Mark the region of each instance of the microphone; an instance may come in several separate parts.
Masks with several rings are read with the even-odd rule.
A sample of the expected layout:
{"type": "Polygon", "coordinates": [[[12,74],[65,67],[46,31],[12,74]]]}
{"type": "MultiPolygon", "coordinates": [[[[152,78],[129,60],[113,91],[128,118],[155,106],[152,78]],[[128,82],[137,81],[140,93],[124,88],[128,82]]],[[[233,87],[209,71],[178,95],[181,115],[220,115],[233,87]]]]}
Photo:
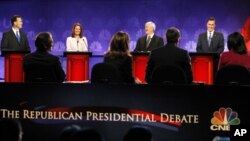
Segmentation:
{"type": "Polygon", "coordinates": [[[79,39],[77,39],[77,51],[79,51],[78,42],[79,44],[79,39]]]}
{"type": "Polygon", "coordinates": [[[83,37],[83,41],[86,47],[87,47],[87,45],[84,38],[83,37]]]}

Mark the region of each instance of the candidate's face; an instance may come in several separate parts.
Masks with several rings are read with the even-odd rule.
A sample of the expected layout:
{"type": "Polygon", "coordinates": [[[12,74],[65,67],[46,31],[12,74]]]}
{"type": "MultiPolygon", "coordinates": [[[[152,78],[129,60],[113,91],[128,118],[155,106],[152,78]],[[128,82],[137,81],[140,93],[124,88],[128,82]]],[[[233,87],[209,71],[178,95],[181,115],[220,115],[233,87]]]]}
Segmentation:
{"type": "Polygon", "coordinates": [[[215,21],[208,21],[207,24],[207,30],[210,32],[214,30],[215,28],[215,21]]]}
{"type": "Polygon", "coordinates": [[[154,31],[153,26],[149,25],[145,25],[145,33],[148,35],[150,35],[154,33],[154,31]]]}
{"type": "Polygon", "coordinates": [[[81,27],[79,26],[75,26],[74,30],[74,34],[77,36],[79,36],[81,32],[81,27]]]}
{"type": "Polygon", "coordinates": [[[17,19],[14,23],[14,27],[17,28],[21,29],[23,24],[22,19],[21,18],[17,18],[17,19]]]}

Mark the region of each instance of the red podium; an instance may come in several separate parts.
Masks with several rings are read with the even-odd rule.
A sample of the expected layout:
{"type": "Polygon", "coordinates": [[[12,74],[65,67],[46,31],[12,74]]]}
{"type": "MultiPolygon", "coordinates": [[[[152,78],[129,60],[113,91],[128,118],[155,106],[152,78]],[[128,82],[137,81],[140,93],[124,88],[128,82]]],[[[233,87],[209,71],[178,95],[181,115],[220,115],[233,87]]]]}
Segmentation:
{"type": "Polygon", "coordinates": [[[30,53],[26,51],[2,51],[2,56],[4,56],[5,70],[4,68],[5,76],[5,82],[24,82],[23,62],[23,58],[25,54],[30,53]]]}
{"type": "Polygon", "coordinates": [[[64,57],[67,57],[67,81],[84,81],[89,80],[89,59],[92,55],[92,53],[90,52],[64,52],[64,57]]]}
{"type": "Polygon", "coordinates": [[[148,60],[149,52],[134,52],[130,53],[132,54],[133,61],[132,64],[133,72],[133,76],[138,78],[139,79],[143,82],[145,82],[146,67],[147,65],[148,60]]]}
{"type": "Polygon", "coordinates": [[[193,80],[195,82],[200,82],[211,85],[213,82],[217,68],[219,56],[219,54],[215,53],[190,53],[191,58],[192,62],[193,80]]]}
{"type": "MultiPolygon", "coordinates": [[[[190,53],[191,58],[192,62],[193,82],[200,82],[211,85],[213,82],[217,68],[219,56],[217,53],[190,53]]],[[[148,60],[148,57],[149,53],[147,52],[132,52],[133,60],[132,66],[133,68],[133,75],[138,78],[143,82],[145,82],[145,73],[148,60]]]]}

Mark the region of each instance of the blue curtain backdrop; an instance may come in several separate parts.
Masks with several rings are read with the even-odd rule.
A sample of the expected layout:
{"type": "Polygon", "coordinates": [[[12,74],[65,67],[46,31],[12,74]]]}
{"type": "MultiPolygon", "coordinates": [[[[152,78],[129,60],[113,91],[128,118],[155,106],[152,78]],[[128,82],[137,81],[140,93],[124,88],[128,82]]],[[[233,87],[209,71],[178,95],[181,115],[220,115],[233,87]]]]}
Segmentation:
{"type": "MultiPolygon", "coordinates": [[[[56,55],[61,55],[65,48],[66,37],[70,36],[73,23],[80,22],[84,28],[84,35],[87,37],[89,45],[89,50],[93,52],[94,55],[102,55],[108,48],[111,36],[116,32],[122,30],[128,32],[131,38],[130,46],[132,51],[135,47],[136,41],[140,36],[144,35],[144,24],[148,21],[152,21],[156,23],[156,33],[165,39],[165,32],[168,27],[175,26],[181,29],[182,35],[180,47],[188,50],[191,52],[195,51],[198,34],[206,30],[206,19],[212,16],[217,19],[217,31],[223,32],[225,39],[229,33],[236,31],[240,31],[246,20],[250,15],[250,0],[207,0],[209,1],[201,0],[70,0],[66,1],[54,0],[0,0],[0,41],[2,37],[2,33],[10,29],[10,19],[12,15],[17,14],[22,16],[24,22],[23,29],[27,34],[33,52],[35,50],[34,41],[36,34],[41,31],[48,31],[52,32],[54,39],[54,45],[52,53],[56,55]]],[[[0,78],[3,78],[3,70],[4,66],[3,61],[3,57],[0,60],[0,78]]],[[[101,59],[92,58],[91,66],[92,65],[101,59]]],[[[62,58],[63,64],[65,68],[65,59],[62,58]]]]}

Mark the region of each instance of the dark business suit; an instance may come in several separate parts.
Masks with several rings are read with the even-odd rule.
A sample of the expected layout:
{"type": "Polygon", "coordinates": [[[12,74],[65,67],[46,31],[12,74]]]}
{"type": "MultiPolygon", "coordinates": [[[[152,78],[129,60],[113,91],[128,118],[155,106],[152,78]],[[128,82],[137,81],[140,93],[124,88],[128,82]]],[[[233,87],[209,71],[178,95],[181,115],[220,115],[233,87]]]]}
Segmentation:
{"type": "Polygon", "coordinates": [[[49,52],[43,51],[36,51],[36,52],[29,54],[25,56],[23,62],[23,66],[25,74],[25,81],[28,82],[63,82],[65,78],[65,74],[63,70],[60,62],[58,57],[48,53],[49,52]]]}
{"type": "Polygon", "coordinates": [[[153,50],[150,55],[146,70],[146,78],[145,78],[148,83],[150,83],[152,74],[155,69],[160,66],[168,65],[172,65],[179,66],[184,72],[186,76],[188,83],[192,83],[193,79],[191,66],[191,62],[189,54],[186,50],[176,47],[176,45],[172,43],[168,43],[168,44],[161,48],[153,50]]]}
{"type": "Polygon", "coordinates": [[[219,54],[223,52],[224,50],[224,38],[222,33],[218,32],[214,32],[211,42],[210,46],[209,47],[208,41],[207,32],[206,32],[199,34],[198,41],[196,51],[199,53],[217,53],[219,54]]]}
{"type": "Polygon", "coordinates": [[[158,48],[162,47],[164,44],[163,39],[160,37],[154,34],[148,47],[146,47],[146,45],[147,35],[144,36],[138,39],[136,46],[136,49],[135,47],[134,52],[138,52],[141,51],[145,52],[147,51],[151,51],[158,48]]]}
{"type": "Polygon", "coordinates": [[[135,81],[132,75],[132,58],[128,56],[111,57],[105,56],[104,58],[104,62],[107,63],[111,64],[116,67],[119,71],[120,74],[122,78],[122,81],[125,83],[135,83],[135,81]]]}
{"type": "Polygon", "coordinates": [[[7,32],[3,33],[3,35],[1,43],[1,51],[30,51],[30,48],[26,34],[20,30],[19,29],[20,39],[20,43],[19,43],[17,38],[13,30],[12,29],[7,32]]]}

